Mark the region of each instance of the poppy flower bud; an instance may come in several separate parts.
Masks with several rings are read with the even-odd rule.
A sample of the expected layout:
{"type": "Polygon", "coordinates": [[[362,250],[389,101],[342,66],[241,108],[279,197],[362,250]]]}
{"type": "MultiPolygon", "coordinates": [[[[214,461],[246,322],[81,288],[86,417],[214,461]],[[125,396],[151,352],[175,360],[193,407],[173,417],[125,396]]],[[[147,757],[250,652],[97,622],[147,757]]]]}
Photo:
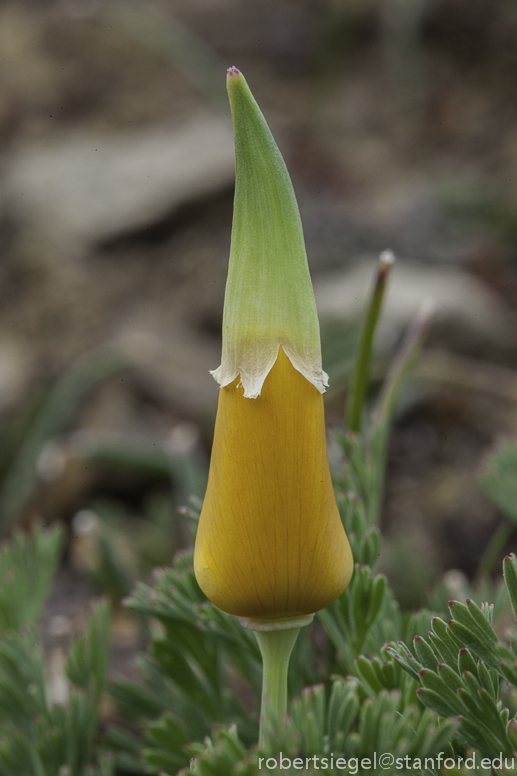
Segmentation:
{"type": "Polygon", "coordinates": [[[333,602],[349,584],[353,569],[352,555],[335,500],[328,463],[322,394],[328,379],[322,369],[319,327],[304,245],[302,228],[292,185],[283,160],[264,119],[240,71],[229,68],[228,87],[235,131],[236,159],[236,186],[230,259],[223,318],[223,352],[221,365],[213,374],[221,386],[208,484],[196,540],[194,563],[197,580],[209,600],[228,613],[257,620],[274,620],[312,614],[333,602]]]}

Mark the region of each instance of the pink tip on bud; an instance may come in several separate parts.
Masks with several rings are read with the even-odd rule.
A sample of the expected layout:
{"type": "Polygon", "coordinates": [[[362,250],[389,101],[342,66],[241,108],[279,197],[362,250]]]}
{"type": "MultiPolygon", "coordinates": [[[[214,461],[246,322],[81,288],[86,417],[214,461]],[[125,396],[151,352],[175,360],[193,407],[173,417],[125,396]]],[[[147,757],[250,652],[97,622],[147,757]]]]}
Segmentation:
{"type": "Polygon", "coordinates": [[[235,77],[240,75],[240,71],[234,66],[231,66],[227,71],[228,76],[231,77],[235,77]]]}

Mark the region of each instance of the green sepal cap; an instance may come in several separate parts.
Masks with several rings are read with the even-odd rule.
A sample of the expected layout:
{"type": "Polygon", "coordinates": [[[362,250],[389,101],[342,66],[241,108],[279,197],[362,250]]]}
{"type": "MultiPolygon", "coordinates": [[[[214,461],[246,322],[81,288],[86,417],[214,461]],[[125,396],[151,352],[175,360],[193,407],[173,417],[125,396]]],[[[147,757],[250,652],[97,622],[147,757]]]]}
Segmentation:
{"type": "Polygon", "coordinates": [[[295,368],[323,394],[329,379],[322,369],[319,325],[308,266],[300,217],[292,184],[283,159],[264,118],[241,73],[234,66],[228,70],[227,84],[235,132],[236,184],[231,247],[223,317],[223,349],[221,366],[211,373],[222,388],[240,376],[245,398],[255,398],[260,394],[265,378],[275,363],[280,345],[295,368]]]}

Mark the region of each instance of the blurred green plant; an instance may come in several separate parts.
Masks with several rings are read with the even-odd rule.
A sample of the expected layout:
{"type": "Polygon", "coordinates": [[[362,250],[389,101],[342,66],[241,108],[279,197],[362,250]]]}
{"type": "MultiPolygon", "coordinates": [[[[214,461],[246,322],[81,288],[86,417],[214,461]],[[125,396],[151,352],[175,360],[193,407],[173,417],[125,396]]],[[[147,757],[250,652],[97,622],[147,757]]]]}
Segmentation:
{"type": "Polygon", "coordinates": [[[484,462],[478,481],[482,488],[503,513],[506,519],[497,528],[485,552],[482,562],[482,570],[488,573],[492,571],[500,556],[510,536],[517,526],[517,442],[510,440],[504,440],[495,446],[484,462]]]}
{"type": "MultiPolygon", "coordinates": [[[[86,396],[101,380],[128,365],[123,354],[100,352],[78,365],[57,382],[20,427],[22,440],[10,461],[4,454],[4,476],[0,486],[0,528],[6,532],[21,516],[34,493],[43,454],[57,446],[65,460],[162,478],[170,490],[162,497],[152,497],[137,517],[110,499],[96,500],[82,514],[96,530],[97,562],[91,576],[98,586],[138,614],[147,648],[138,661],[139,681],[118,678],[108,682],[110,613],[107,603],[97,603],[83,633],[69,648],[62,678],[66,691],[57,704],[48,689],[49,676],[37,626],[60,556],[62,537],[60,530],[35,528],[31,536],[18,535],[0,551],[0,776],[125,776],[129,774],[169,776],[190,772],[205,776],[256,776],[264,769],[272,773],[300,771],[339,774],[347,761],[349,773],[382,774],[388,770],[379,755],[389,755],[397,773],[438,776],[442,765],[427,767],[426,758],[513,757],[517,749],[517,632],[514,627],[503,639],[494,628],[494,603],[477,605],[470,596],[448,602],[448,620],[440,586],[429,597],[436,611],[404,612],[386,577],[376,569],[381,550],[381,517],[388,437],[398,397],[431,320],[432,306],[425,301],[400,345],[376,398],[368,403],[373,344],[394,256],[382,253],[362,319],[351,374],[345,429],[335,437],[343,462],[334,479],[340,517],[353,549],[356,570],[349,586],[333,604],[318,613],[314,625],[303,628],[292,654],[288,676],[289,714],[286,720],[270,715],[267,732],[257,745],[262,674],[261,654],[253,633],[205,599],[192,569],[192,551],[178,552],[171,566],[168,555],[174,543],[172,483],[189,504],[180,511],[194,538],[206,482],[206,466],[193,455],[180,455],[163,446],[83,434],[62,436],[86,396]],[[107,723],[101,716],[101,706],[107,694],[117,710],[107,723]],[[158,563],[152,584],[133,581],[158,563]]],[[[514,524],[517,520],[517,445],[505,442],[488,458],[479,482],[514,524]]],[[[504,588],[489,587],[503,618],[512,610],[517,616],[517,559],[512,554],[504,559],[504,588]]],[[[191,40],[184,28],[169,24],[157,41],[161,47],[174,37],[177,57],[184,63],[191,40]]],[[[125,0],[111,4],[108,11],[131,31],[143,5],[125,0]]],[[[488,550],[485,571],[503,547],[501,531],[488,550]]],[[[340,343],[351,364],[351,339],[340,343]]],[[[197,78],[206,87],[207,59],[197,78]]]]}
{"type": "MultiPolygon", "coordinates": [[[[49,517],[36,501],[42,494],[43,481],[50,483],[67,468],[101,472],[107,476],[134,476],[155,482],[139,515],[128,516],[129,508],[113,498],[93,498],[86,506],[98,517],[97,544],[98,567],[90,575],[99,592],[108,592],[115,602],[128,595],[137,577],[146,577],[154,566],[169,562],[175,547],[189,539],[185,531],[178,530],[178,522],[174,518],[175,506],[185,502],[192,493],[203,493],[207,478],[207,464],[203,454],[194,449],[184,450],[134,437],[81,431],[70,432],[70,428],[91,392],[106,379],[130,366],[130,359],[120,351],[102,350],[90,355],[75,365],[52,385],[20,408],[14,418],[4,420],[0,426],[0,440],[2,447],[0,458],[0,535],[7,535],[18,523],[30,520],[36,512],[45,520],[49,517]],[[127,532],[125,523],[132,517],[134,542],[128,544],[129,553],[120,553],[120,535],[127,532]]],[[[34,590],[44,589],[36,584],[34,590]]],[[[28,574],[27,585],[32,582],[28,574]]]]}
{"type": "MultiPolygon", "coordinates": [[[[249,710],[258,707],[260,674],[258,650],[235,620],[205,601],[194,580],[190,556],[183,556],[172,569],[161,570],[153,588],[140,584],[127,605],[162,622],[163,630],[153,641],[150,660],[146,659],[147,746],[140,756],[150,772],[175,774],[181,765],[200,774],[258,774],[260,757],[319,758],[320,765],[306,771],[341,772],[328,763],[339,755],[370,759],[357,773],[382,773],[382,767],[372,768],[374,752],[390,752],[396,758],[423,759],[434,754],[466,756],[468,746],[492,757],[512,749],[508,731],[516,726],[513,684],[516,656],[512,646],[501,643],[482,612],[493,612],[485,605],[450,603],[453,620],[448,623],[426,612],[403,615],[385,577],[374,572],[380,549],[379,521],[387,436],[396,396],[424,334],[429,316],[428,306],[419,315],[402,346],[369,420],[358,400],[359,428],[338,437],[345,463],[336,485],[341,516],[358,562],[352,584],[335,603],[320,613],[313,638],[304,638],[295,646],[289,684],[292,697],[288,725],[277,724],[270,735],[275,747],[249,748],[256,735],[256,720],[249,710]],[[465,666],[468,654],[472,678],[459,674],[456,688],[463,706],[436,701],[447,692],[442,686],[429,696],[427,684],[444,680],[442,663],[465,666]],[[246,710],[226,700],[220,688],[231,685],[230,678],[236,669],[245,683],[246,710]],[[185,745],[194,732],[193,721],[198,727],[197,740],[209,735],[203,744],[185,745]],[[203,642],[216,650],[208,672],[203,642]],[[419,663],[402,643],[413,636],[419,663]],[[488,698],[473,689],[474,680],[490,694],[488,698]],[[429,643],[421,636],[432,625],[429,643]],[[301,689],[300,677],[314,686],[301,689]],[[321,766],[321,757],[327,757],[327,766],[321,766]],[[459,708],[467,710],[458,721],[459,708]],[[167,679],[157,684],[158,674],[167,679]],[[498,672],[505,681],[495,681],[498,672]],[[173,656],[165,663],[162,655],[173,656]],[[195,761],[188,765],[189,754],[195,761]]],[[[121,712],[137,720],[142,687],[125,682],[112,688],[121,712]]],[[[369,362],[360,351],[362,402],[366,389],[369,362]]],[[[113,730],[110,738],[119,742],[118,762],[128,764],[122,738],[113,730]]],[[[407,767],[399,772],[430,774],[438,771],[407,767]]],[[[517,607],[517,573],[514,600],[517,607]]],[[[294,773],[298,768],[280,768],[294,773]]],[[[137,759],[131,761],[137,773],[137,759]]]]}
{"type": "Polygon", "coordinates": [[[485,491],[503,512],[513,525],[517,527],[517,442],[505,440],[495,447],[486,460],[479,478],[479,482],[485,491]]]}
{"type": "Polygon", "coordinates": [[[17,535],[10,546],[4,546],[0,553],[0,776],[113,776],[112,755],[97,752],[100,704],[105,689],[109,652],[109,607],[104,603],[97,604],[87,623],[85,635],[73,643],[66,658],[65,673],[68,697],[64,705],[52,705],[48,694],[45,661],[37,626],[38,620],[58,563],[63,542],[62,532],[58,528],[46,529],[37,528],[30,537],[17,535]]]}
{"type": "Polygon", "coordinates": [[[68,426],[86,397],[99,382],[129,365],[128,359],[120,352],[102,350],[94,354],[80,362],[58,380],[42,399],[38,407],[22,431],[22,438],[0,484],[0,533],[4,535],[13,527],[32,495],[38,479],[38,462],[45,445],[62,433],[68,426]]]}
{"type": "MultiPolygon", "coordinates": [[[[318,670],[314,668],[315,646],[301,639],[291,670],[292,699],[288,724],[274,726],[268,747],[254,748],[258,727],[256,716],[260,691],[260,659],[256,643],[237,621],[206,602],[196,584],[190,552],[178,558],[173,567],[158,571],[154,587],[139,584],[128,605],[162,623],[160,632],[154,635],[149,655],[141,659],[142,682],[117,681],[110,690],[125,726],[111,727],[102,738],[99,729],[99,706],[105,686],[109,647],[109,613],[105,604],[98,605],[87,625],[85,636],[73,643],[66,661],[66,676],[71,689],[65,705],[50,706],[46,696],[44,660],[34,629],[35,603],[28,595],[1,605],[4,625],[0,631],[0,774],[8,776],[55,776],[110,776],[116,773],[185,773],[190,769],[204,775],[258,774],[260,758],[284,758],[282,770],[295,771],[284,764],[297,758],[309,761],[308,774],[317,770],[337,774],[343,770],[336,766],[339,756],[360,763],[357,773],[383,773],[381,766],[372,767],[374,753],[390,752],[395,759],[411,762],[438,755],[465,757],[474,750],[481,756],[513,755],[516,743],[517,634],[513,630],[509,644],[501,643],[491,624],[493,606],[451,602],[449,623],[434,616],[428,638],[416,634],[411,651],[397,636],[423,630],[431,617],[424,613],[404,622],[383,577],[359,566],[353,584],[337,603],[341,620],[319,618],[328,639],[325,657],[320,654],[318,670]],[[348,679],[330,673],[345,660],[348,679]],[[302,690],[299,679],[304,675],[312,684],[302,690]],[[362,653],[351,660],[355,645],[362,653]]],[[[37,529],[31,538],[18,537],[10,548],[2,549],[2,567],[15,584],[25,576],[28,564],[41,585],[40,608],[58,558],[62,536],[58,530],[37,529]]],[[[517,611],[517,561],[509,557],[505,562],[505,578],[512,602],[517,611]]],[[[404,766],[396,772],[423,774],[438,772],[404,766]]]]}
{"type": "Polygon", "coordinates": [[[9,545],[3,545],[0,549],[0,633],[11,631],[19,632],[36,620],[43,606],[52,582],[62,545],[62,532],[56,528],[46,530],[36,527],[30,540],[22,534],[16,534],[9,545]]]}
{"type": "MultiPolygon", "coordinates": [[[[98,776],[195,773],[205,776],[258,776],[269,757],[268,773],[299,773],[295,758],[303,758],[306,773],[340,774],[339,757],[352,761],[357,774],[386,773],[374,757],[386,752],[402,764],[397,773],[437,776],[442,770],[425,767],[425,757],[512,756],[517,747],[517,632],[513,628],[503,642],[492,626],[494,605],[450,601],[449,620],[428,612],[403,613],[385,577],[375,571],[382,544],[379,526],[387,436],[396,395],[423,335],[425,319],[420,315],[407,337],[371,414],[361,408],[359,429],[338,435],[344,465],[335,482],[340,514],[355,554],[356,570],[351,584],[335,603],[318,614],[315,624],[304,629],[295,647],[289,673],[290,715],[285,725],[276,719],[266,745],[256,746],[262,665],[256,639],[235,619],[206,601],[193,574],[191,551],[177,554],[172,567],[158,568],[152,585],[139,583],[125,604],[151,623],[149,650],[138,659],[139,682],[121,678],[111,681],[108,690],[118,715],[103,731],[98,720],[109,656],[109,614],[105,603],[97,606],[82,637],[71,648],[65,665],[69,694],[64,705],[50,706],[45,687],[44,656],[38,642],[34,623],[43,605],[59,555],[61,535],[57,529],[36,529],[31,538],[17,537],[0,554],[0,776],[98,776]]],[[[517,613],[517,561],[510,555],[504,560],[505,602],[500,589],[484,585],[496,598],[503,619],[511,606],[517,613]]],[[[194,496],[181,513],[194,529],[202,502],[194,496]]],[[[433,598],[442,614],[444,590],[438,587],[433,598]]],[[[495,486],[494,498],[504,499],[495,486]]],[[[119,592],[129,589],[126,579],[119,592]]]]}

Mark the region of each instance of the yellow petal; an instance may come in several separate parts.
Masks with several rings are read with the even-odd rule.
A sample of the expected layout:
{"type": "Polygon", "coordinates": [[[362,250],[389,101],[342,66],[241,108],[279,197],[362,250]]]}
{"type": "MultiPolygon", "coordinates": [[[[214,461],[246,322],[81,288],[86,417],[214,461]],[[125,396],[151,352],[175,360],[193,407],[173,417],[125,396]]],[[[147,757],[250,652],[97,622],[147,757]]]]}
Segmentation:
{"type": "Polygon", "coordinates": [[[327,606],[339,596],[349,583],[353,569],[353,559],[336,504],[328,465],[322,396],[316,388],[296,370],[280,347],[277,360],[266,379],[260,396],[254,400],[245,398],[237,380],[220,391],[208,486],[197,534],[194,561],[196,577],[206,596],[222,610],[243,617],[273,619],[313,613],[327,606]]]}

